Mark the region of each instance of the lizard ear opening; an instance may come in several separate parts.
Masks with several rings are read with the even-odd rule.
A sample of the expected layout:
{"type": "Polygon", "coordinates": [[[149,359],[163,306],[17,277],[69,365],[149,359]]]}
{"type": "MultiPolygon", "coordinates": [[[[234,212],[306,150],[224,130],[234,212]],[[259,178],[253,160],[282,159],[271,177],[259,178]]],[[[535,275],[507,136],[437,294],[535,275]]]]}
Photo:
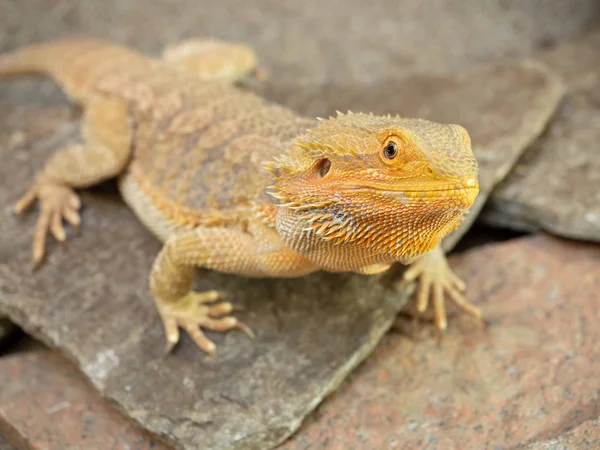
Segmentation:
{"type": "Polygon", "coordinates": [[[321,178],[325,177],[330,170],[331,166],[331,162],[329,159],[325,158],[320,161],[318,165],[318,169],[319,175],[321,178]]]}

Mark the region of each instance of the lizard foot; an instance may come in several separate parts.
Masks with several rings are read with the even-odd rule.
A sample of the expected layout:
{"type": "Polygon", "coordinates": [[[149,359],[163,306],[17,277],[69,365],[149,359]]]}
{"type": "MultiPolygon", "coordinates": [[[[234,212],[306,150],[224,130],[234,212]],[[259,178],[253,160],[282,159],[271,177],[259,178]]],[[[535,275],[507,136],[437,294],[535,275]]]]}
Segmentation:
{"type": "Polygon", "coordinates": [[[35,268],[39,266],[44,258],[47,236],[50,232],[58,242],[63,242],[67,239],[63,223],[63,219],[70,223],[73,228],[78,229],[81,222],[79,212],[81,205],[80,198],[70,187],[46,181],[38,181],[33,186],[15,205],[14,210],[16,214],[20,214],[32,207],[35,202],[39,200],[40,210],[34,235],[32,256],[35,268]]]}
{"type": "Polygon", "coordinates": [[[233,309],[231,303],[225,302],[208,305],[206,303],[212,303],[222,297],[222,292],[214,290],[200,293],[191,291],[176,302],[165,302],[159,303],[159,309],[165,330],[167,342],[166,352],[169,353],[179,341],[180,337],[179,328],[183,328],[203,351],[214,357],[216,353],[216,345],[206,337],[201,328],[222,332],[236,328],[241,330],[253,339],[254,335],[251,329],[234,317],[228,315],[233,309]]]}
{"type": "Polygon", "coordinates": [[[447,328],[447,320],[444,299],[444,294],[450,298],[460,309],[479,320],[483,318],[481,310],[466,300],[464,293],[466,286],[463,280],[453,273],[441,249],[437,248],[431,252],[424,255],[412,264],[404,273],[403,279],[399,285],[419,279],[419,285],[417,289],[417,296],[416,309],[418,315],[424,313],[427,308],[431,297],[433,304],[435,324],[440,334],[447,328]]]}
{"type": "Polygon", "coordinates": [[[170,45],[163,50],[163,59],[173,65],[206,80],[227,80],[235,82],[251,75],[259,80],[265,80],[267,76],[266,72],[257,65],[257,57],[253,49],[243,44],[219,40],[211,38],[194,38],[170,45]]]}

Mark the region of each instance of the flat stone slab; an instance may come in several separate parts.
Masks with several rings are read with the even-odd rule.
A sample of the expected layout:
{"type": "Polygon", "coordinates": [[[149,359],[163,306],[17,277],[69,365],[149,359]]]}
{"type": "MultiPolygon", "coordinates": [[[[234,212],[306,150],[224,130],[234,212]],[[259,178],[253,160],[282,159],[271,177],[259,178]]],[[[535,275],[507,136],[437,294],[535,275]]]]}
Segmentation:
{"type": "MultiPolygon", "coordinates": [[[[0,434],[4,434],[17,448],[32,450],[59,449],[80,449],[93,450],[116,449],[145,450],[166,450],[170,448],[152,438],[146,433],[133,425],[119,413],[108,405],[99,393],[92,389],[76,367],[57,354],[42,348],[37,348],[32,351],[14,354],[0,360],[0,377],[3,381],[0,385],[0,434]]],[[[0,450],[9,450],[14,448],[0,437],[0,450]]]]}
{"type": "Polygon", "coordinates": [[[541,56],[544,61],[564,79],[568,92],[547,133],[530,149],[503,183],[495,189],[482,217],[486,223],[504,226],[519,230],[533,231],[542,229],[566,237],[600,242],[600,154],[599,150],[600,134],[600,30],[575,42],[561,46],[541,56]]]}
{"type": "Polygon", "coordinates": [[[448,252],[471,226],[493,189],[510,171],[525,149],[530,146],[543,131],[563,95],[563,87],[559,79],[544,66],[532,60],[523,60],[504,65],[497,64],[462,73],[453,77],[431,76],[412,76],[402,79],[397,79],[374,85],[361,85],[325,84],[299,88],[278,83],[266,87],[265,96],[288,105],[308,116],[320,116],[335,115],[336,109],[341,111],[372,112],[376,114],[397,114],[414,117],[420,117],[445,123],[456,123],[465,127],[470,133],[475,154],[480,166],[480,194],[460,228],[444,240],[444,247],[448,252]]]}
{"type": "Polygon", "coordinates": [[[470,318],[462,315],[451,321],[448,333],[439,345],[432,339],[430,327],[413,331],[414,340],[396,332],[387,334],[371,357],[308,419],[298,432],[281,450],[312,450],[413,449],[478,450],[482,448],[507,449],[511,448],[589,450],[600,448],[600,406],[598,388],[600,373],[600,307],[600,246],[572,242],[541,235],[475,248],[450,259],[469,285],[468,300],[481,307],[490,324],[486,330],[476,326],[470,318]]]}

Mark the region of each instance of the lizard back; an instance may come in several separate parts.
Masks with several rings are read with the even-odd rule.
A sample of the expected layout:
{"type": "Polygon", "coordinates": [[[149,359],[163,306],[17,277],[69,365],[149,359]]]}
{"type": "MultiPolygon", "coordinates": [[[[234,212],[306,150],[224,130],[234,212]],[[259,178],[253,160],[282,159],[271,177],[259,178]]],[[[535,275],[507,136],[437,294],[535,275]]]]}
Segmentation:
{"type": "MultiPolygon", "coordinates": [[[[132,159],[121,184],[126,202],[133,193],[137,199],[128,202],[132,207],[139,203],[139,195],[146,196],[156,208],[151,222],[157,221],[156,213],[169,222],[169,229],[157,234],[161,237],[170,233],[173,227],[185,226],[214,225],[242,226],[253,207],[261,201],[269,201],[263,192],[272,180],[263,165],[283,152],[293,138],[315,124],[313,120],[300,117],[287,108],[271,103],[252,93],[223,82],[204,81],[160,62],[153,62],[152,66],[104,77],[96,85],[101,93],[124,97],[131,106],[131,112],[135,127],[132,159]]],[[[141,216],[149,212],[136,211],[141,216]]]]}

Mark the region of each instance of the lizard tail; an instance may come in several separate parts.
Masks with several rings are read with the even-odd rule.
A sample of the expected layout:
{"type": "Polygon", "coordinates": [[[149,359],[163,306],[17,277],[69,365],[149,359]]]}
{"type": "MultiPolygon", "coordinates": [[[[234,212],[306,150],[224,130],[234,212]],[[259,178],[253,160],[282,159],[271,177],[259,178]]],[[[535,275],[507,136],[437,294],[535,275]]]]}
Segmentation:
{"type": "Polygon", "coordinates": [[[149,60],[141,54],[113,44],[90,40],[65,40],[46,43],[36,44],[20,48],[8,53],[0,54],[0,77],[7,77],[39,74],[49,76],[61,85],[65,92],[73,98],[81,101],[85,100],[95,82],[104,74],[119,72],[125,67],[131,67],[141,63],[145,63],[149,60]]]}

